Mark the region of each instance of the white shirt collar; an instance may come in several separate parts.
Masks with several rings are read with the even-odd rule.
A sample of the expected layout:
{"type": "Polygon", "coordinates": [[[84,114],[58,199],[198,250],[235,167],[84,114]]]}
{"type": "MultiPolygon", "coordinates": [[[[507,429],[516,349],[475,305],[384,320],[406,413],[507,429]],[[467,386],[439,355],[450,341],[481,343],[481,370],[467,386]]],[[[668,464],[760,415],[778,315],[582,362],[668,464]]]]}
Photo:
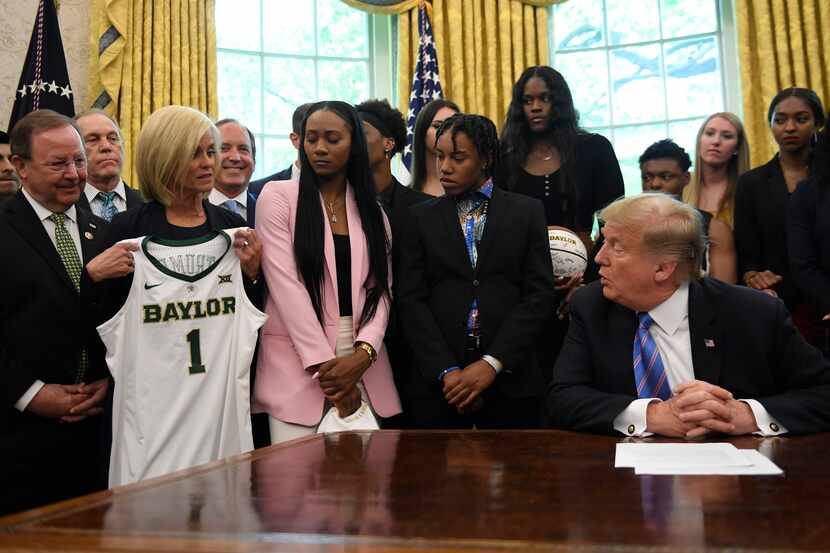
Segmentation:
{"type": "Polygon", "coordinates": [[[222,205],[226,201],[231,200],[235,200],[243,207],[247,209],[247,186],[235,197],[231,198],[222,193],[219,189],[215,188],[212,189],[208,198],[211,203],[215,205],[222,205]]]}
{"type": "MultiPolygon", "coordinates": [[[[92,202],[97,196],[97,194],[101,191],[94,186],[88,183],[86,183],[84,188],[84,192],[87,198],[88,202],[92,202]]],[[[113,190],[120,199],[126,201],[126,197],[125,184],[123,180],[119,180],[119,182],[113,190]]]]}
{"type": "MultiPolygon", "coordinates": [[[[41,222],[46,220],[54,213],[43,206],[29,194],[25,187],[22,191],[24,196],[30,204],[41,222]]],[[[76,224],[76,215],[75,206],[73,205],[63,212],[67,219],[76,224]]]]}
{"type": "Polygon", "coordinates": [[[300,168],[297,161],[296,160],[292,163],[291,168],[291,180],[295,181],[299,181],[300,169],[300,168]]]}
{"type": "Polygon", "coordinates": [[[676,331],[684,319],[688,318],[688,305],[689,283],[684,281],[670,297],[648,312],[657,325],[668,335],[673,335],[676,331]]]}

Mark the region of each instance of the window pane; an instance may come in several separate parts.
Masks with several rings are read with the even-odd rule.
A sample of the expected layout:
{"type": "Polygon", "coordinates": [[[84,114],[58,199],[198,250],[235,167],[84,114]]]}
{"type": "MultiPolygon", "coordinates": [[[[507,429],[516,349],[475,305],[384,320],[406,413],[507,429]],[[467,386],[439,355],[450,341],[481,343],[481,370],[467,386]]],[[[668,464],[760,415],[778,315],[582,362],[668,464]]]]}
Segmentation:
{"type": "Polygon", "coordinates": [[[316,100],[315,86],[314,61],[289,58],[281,58],[265,57],[265,132],[269,134],[281,134],[288,135],[292,130],[292,115],[296,107],[303,103],[310,102],[316,100]]]}
{"type": "Polygon", "coordinates": [[[320,99],[333,99],[345,101],[353,104],[368,99],[369,93],[369,84],[368,63],[362,62],[320,61],[318,65],[319,77],[319,91],[320,99]]]}
{"type": "Polygon", "coordinates": [[[609,98],[607,77],[608,71],[606,54],[605,50],[595,50],[555,55],[555,68],[562,73],[568,83],[577,109],[580,115],[580,125],[585,126],[601,126],[610,124],[609,98]]]}
{"type": "Polygon", "coordinates": [[[679,145],[686,150],[694,165],[696,144],[695,143],[698,132],[706,117],[689,121],[677,122],[673,122],[669,124],[669,136],[679,145]]]}
{"type": "Polygon", "coordinates": [[[659,40],[659,16],[657,0],[606,0],[606,5],[609,39],[610,45],[627,44],[659,40]]]}
{"type": "Polygon", "coordinates": [[[266,173],[267,169],[264,165],[263,160],[264,152],[265,154],[262,135],[255,135],[256,149],[256,164],[255,169],[250,180],[256,180],[272,173],[266,173]]]}
{"type": "Polygon", "coordinates": [[[253,133],[261,132],[262,124],[260,117],[261,91],[262,85],[260,59],[257,55],[252,55],[217,52],[217,77],[219,108],[220,118],[236,118],[250,128],[253,133]]]}
{"type": "Polygon", "coordinates": [[[260,5],[259,0],[216,0],[215,11],[217,46],[219,48],[237,49],[255,51],[260,49],[260,5]]]}
{"type": "Polygon", "coordinates": [[[717,32],[717,0],[662,0],[662,20],[663,38],[671,38],[713,32],[717,32]]]}
{"type": "Polygon", "coordinates": [[[340,0],[317,0],[317,10],[316,17],[318,25],[318,55],[327,56],[362,58],[368,57],[368,21],[367,14],[359,10],[349,7],[340,0]]]}
{"type": "Polygon", "coordinates": [[[554,36],[553,43],[555,49],[597,47],[605,45],[603,15],[603,0],[581,0],[568,2],[554,6],[554,13],[553,30],[554,36]]]}
{"type": "Polygon", "coordinates": [[[263,16],[267,31],[264,36],[264,50],[269,53],[315,55],[314,37],[314,3],[307,0],[302,1],[290,0],[263,0],[263,16]]]}
{"type": "Polygon", "coordinates": [[[265,154],[262,159],[263,165],[263,170],[262,177],[271,175],[290,166],[293,161],[297,158],[297,151],[293,146],[288,138],[274,138],[266,137],[264,141],[265,143],[265,154]]]}
{"type": "Polygon", "coordinates": [[[665,118],[664,90],[662,79],[662,68],[659,43],[654,45],[615,49],[611,50],[613,110],[614,124],[620,124],[653,121],[665,118]]]}
{"type": "Polygon", "coordinates": [[[639,194],[642,190],[640,171],[638,160],[646,148],[657,141],[666,138],[666,125],[661,123],[656,125],[644,125],[615,128],[614,133],[614,148],[620,163],[620,167],[624,178],[626,195],[639,194]]]}
{"type": "Polygon", "coordinates": [[[715,36],[702,38],[664,43],[667,76],[666,83],[670,118],[684,118],[707,114],[722,110],[723,98],[721,88],[718,45],[715,36]]]}

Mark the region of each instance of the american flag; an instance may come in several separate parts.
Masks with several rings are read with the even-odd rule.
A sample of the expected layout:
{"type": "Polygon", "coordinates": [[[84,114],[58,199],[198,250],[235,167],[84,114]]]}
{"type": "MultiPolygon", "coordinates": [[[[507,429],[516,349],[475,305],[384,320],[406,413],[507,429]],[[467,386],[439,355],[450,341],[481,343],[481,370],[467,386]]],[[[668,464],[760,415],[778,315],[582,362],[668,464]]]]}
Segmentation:
{"type": "Polygon", "coordinates": [[[411,169],[412,151],[412,143],[416,118],[423,106],[431,101],[442,97],[442,91],[439,76],[437,58],[433,36],[432,27],[423,2],[419,9],[419,41],[418,56],[414,73],[407,117],[407,145],[404,151],[403,161],[407,169],[411,169]]]}

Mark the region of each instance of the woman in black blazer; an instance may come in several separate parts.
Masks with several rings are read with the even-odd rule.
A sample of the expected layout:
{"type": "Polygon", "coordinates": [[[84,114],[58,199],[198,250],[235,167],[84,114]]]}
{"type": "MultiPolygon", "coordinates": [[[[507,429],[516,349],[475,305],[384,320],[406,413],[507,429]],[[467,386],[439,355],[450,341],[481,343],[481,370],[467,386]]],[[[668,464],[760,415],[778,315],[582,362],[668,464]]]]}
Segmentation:
{"type": "Polygon", "coordinates": [[[809,176],[808,166],[816,131],[822,127],[825,119],[822,104],[815,92],[802,88],[788,88],[776,95],[769,106],[768,117],[772,133],[779,146],[779,152],[767,163],[741,175],[738,180],[735,208],[735,238],[739,267],[739,280],[750,287],[778,295],[785,302],[803,333],[807,330],[806,305],[793,280],[789,267],[786,220],[790,197],[798,183],[809,176]]]}
{"type": "Polygon", "coordinates": [[[790,199],[787,229],[787,244],[789,251],[792,276],[798,290],[811,307],[816,330],[810,339],[830,358],[830,333],[828,329],[830,318],[830,127],[825,127],[814,149],[810,178],[800,183],[790,199]]]}

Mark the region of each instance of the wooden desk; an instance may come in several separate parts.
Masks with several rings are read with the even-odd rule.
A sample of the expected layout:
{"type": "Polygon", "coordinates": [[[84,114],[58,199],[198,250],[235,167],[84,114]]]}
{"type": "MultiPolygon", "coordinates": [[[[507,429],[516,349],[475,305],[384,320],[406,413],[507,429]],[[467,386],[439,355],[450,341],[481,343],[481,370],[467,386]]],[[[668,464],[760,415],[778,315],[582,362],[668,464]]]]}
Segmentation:
{"type": "Polygon", "coordinates": [[[196,551],[200,552],[421,551],[461,552],[521,550],[548,551],[694,551],[706,549],[817,550],[830,548],[830,434],[805,437],[761,439],[747,437],[733,440],[739,448],[758,448],[786,471],[784,476],[742,477],[666,476],[636,477],[631,469],[613,469],[615,438],[552,431],[410,432],[381,431],[373,433],[347,433],[306,438],[173,475],[0,519],[0,551],[196,551]]]}

